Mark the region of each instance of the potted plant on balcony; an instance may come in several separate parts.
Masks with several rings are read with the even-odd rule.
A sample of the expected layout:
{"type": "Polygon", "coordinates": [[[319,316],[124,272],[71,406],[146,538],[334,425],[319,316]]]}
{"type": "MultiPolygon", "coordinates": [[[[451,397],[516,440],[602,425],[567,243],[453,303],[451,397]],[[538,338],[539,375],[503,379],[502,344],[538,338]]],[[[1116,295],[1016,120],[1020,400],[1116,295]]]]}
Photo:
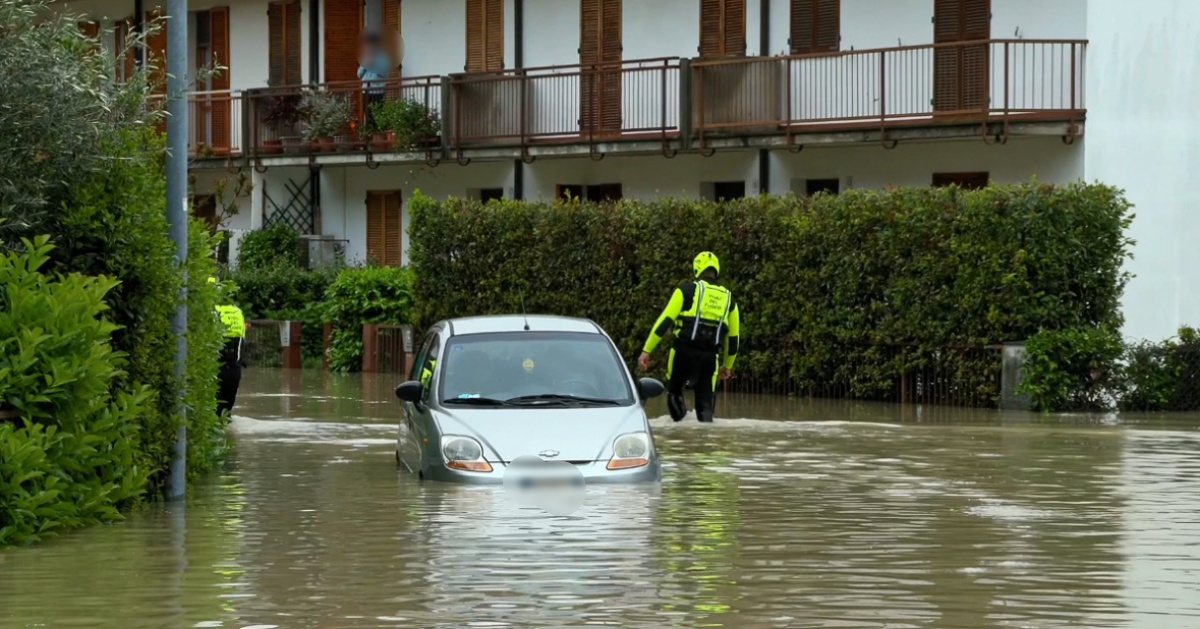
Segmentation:
{"type": "Polygon", "coordinates": [[[373,143],[383,141],[396,150],[414,150],[436,145],[441,130],[440,119],[437,112],[417,101],[408,99],[399,99],[379,104],[373,108],[373,116],[379,129],[390,132],[390,136],[382,138],[377,136],[373,137],[373,143]]]}
{"type": "Polygon", "coordinates": [[[273,138],[264,139],[262,145],[265,153],[277,153],[281,151],[283,145],[287,145],[291,152],[302,147],[303,138],[297,134],[296,126],[305,117],[300,95],[280,95],[272,97],[267,107],[267,111],[263,118],[263,122],[272,132],[273,138]]]}
{"type": "Polygon", "coordinates": [[[364,134],[369,140],[369,147],[374,150],[386,150],[394,144],[394,133],[391,129],[391,120],[394,107],[392,101],[383,101],[369,104],[369,114],[363,128],[364,134]]]}
{"type": "Polygon", "coordinates": [[[305,129],[304,138],[316,151],[332,152],[336,150],[334,138],[350,121],[349,104],[343,96],[323,91],[314,91],[306,95],[302,108],[307,112],[307,124],[305,129]]]}

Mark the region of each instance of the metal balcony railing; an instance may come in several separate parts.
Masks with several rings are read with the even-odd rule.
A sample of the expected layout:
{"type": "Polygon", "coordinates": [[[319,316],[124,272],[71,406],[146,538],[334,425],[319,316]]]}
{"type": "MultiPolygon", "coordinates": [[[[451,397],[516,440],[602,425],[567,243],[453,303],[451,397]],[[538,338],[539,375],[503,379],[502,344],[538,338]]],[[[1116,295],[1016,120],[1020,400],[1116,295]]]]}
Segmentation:
{"type": "MultiPolygon", "coordinates": [[[[235,129],[230,152],[254,155],[291,154],[310,155],[314,153],[370,150],[376,152],[423,149],[440,143],[440,126],[442,104],[441,81],[440,77],[413,77],[378,82],[366,89],[360,81],[246,90],[230,101],[231,128],[235,129]],[[371,104],[404,101],[410,105],[409,117],[418,112],[436,122],[430,135],[411,143],[398,144],[396,139],[372,134],[371,104]],[[349,121],[335,132],[323,137],[306,137],[306,120],[302,114],[306,95],[319,93],[339,99],[348,110],[349,121]]],[[[197,114],[205,103],[201,94],[193,94],[197,114]]],[[[198,123],[197,129],[205,129],[198,123]]]]}
{"type": "Polygon", "coordinates": [[[795,132],[877,127],[921,126],[950,122],[1082,119],[1086,111],[1083,94],[1086,40],[981,40],[975,41],[781,57],[698,60],[691,62],[692,97],[694,109],[693,129],[698,135],[795,132]]]}
{"type": "Polygon", "coordinates": [[[658,58],[606,64],[556,66],[507,70],[501,72],[457,74],[450,77],[453,124],[449,145],[454,148],[484,145],[527,145],[535,143],[573,142],[642,137],[679,136],[680,58],[658,58]]]}
{"type": "Polygon", "coordinates": [[[190,92],[188,99],[189,134],[188,141],[189,151],[193,156],[204,157],[239,155],[244,151],[242,130],[243,98],[240,93],[227,91],[190,92]]]}

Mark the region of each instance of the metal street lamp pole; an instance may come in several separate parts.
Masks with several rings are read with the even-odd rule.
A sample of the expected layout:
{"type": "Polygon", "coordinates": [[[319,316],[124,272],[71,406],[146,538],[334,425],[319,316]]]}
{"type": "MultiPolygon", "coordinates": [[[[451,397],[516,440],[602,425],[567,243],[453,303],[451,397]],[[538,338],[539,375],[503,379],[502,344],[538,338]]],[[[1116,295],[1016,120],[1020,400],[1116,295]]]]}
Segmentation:
{"type": "Polygon", "coordinates": [[[173,331],[176,336],[175,374],[178,390],[176,403],[178,426],[170,470],[167,499],[180,500],[186,496],[187,444],[186,413],[184,399],[187,346],[186,264],[188,245],[187,146],[186,64],[187,58],[187,0],[167,0],[167,45],[166,64],[167,76],[166,103],[167,121],[166,128],[168,155],[166,165],[167,189],[166,209],[170,236],[176,247],[176,262],[184,278],[173,320],[173,331]]]}

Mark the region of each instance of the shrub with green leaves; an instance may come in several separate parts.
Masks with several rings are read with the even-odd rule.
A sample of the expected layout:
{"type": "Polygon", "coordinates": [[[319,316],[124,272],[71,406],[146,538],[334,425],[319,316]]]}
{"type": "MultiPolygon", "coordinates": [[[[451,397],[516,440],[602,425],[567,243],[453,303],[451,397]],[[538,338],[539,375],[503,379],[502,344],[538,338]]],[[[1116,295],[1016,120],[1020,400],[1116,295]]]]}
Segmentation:
{"type": "MultiPolygon", "coordinates": [[[[5,76],[5,89],[0,90],[0,137],[7,139],[0,151],[0,214],[0,244],[21,251],[23,240],[53,233],[55,245],[45,271],[109,277],[119,283],[104,295],[109,317],[118,327],[112,334],[113,349],[127,355],[126,367],[113,379],[113,390],[131,395],[148,394],[148,411],[137,416],[140,425],[133,443],[137,466],[148,478],[145,495],[158,496],[165,485],[179,418],[177,406],[181,385],[174,373],[176,339],[170,326],[181,292],[183,275],[167,230],[164,162],[167,150],[156,128],[160,115],[149,101],[144,69],[127,82],[113,80],[114,65],[78,30],[79,16],[39,0],[0,0],[0,21],[6,32],[0,39],[0,75],[5,76]],[[30,116],[27,112],[44,110],[46,102],[55,102],[53,116],[30,116]]],[[[214,390],[219,354],[212,348],[213,296],[205,280],[214,273],[213,244],[205,229],[194,223],[187,261],[189,329],[185,400],[189,433],[189,471],[193,476],[210,467],[225,445],[216,435],[214,390]]]]}
{"type": "Polygon", "coordinates": [[[840,386],[852,396],[869,399],[897,389],[901,370],[936,363],[982,404],[995,403],[999,361],[945,352],[949,347],[1023,340],[1043,329],[1120,326],[1119,300],[1127,278],[1121,268],[1128,254],[1129,207],[1119,191],[1103,185],[1050,186],[1035,182],[970,191],[954,188],[853,189],[839,195],[756,197],[721,203],[667,198],[650,201],[625,200],[615,204],[439,201],[417,194],[410,201],[410,252],[419,328],[445,317],[520,312],[522,296],[528,311],[588,317],[603,325],[633,363],[652,324],[676,286],[691,277],[691,258],[706,249],[721,257],[723,283],[732,290],[741,308],[745,349],[736,366],[740,381],[757,383],[759,389],[812,391],[825,386],[840,386]],[[906,346],[902,360],[879,351],[880,345],[906,346]]]}
{"type": "Polygon", "coordinates": [[[1120,398],[1122,378],[1119,363],[1125,348],[1119,333],[1110,329],[1094,327],[1042,331],[1029,338],[1024,347],[1025,355],[1019,392],[1028,395],[1036,409],[1048,411],[1076,411],[1112,408],[1120,398]]]}
{"type": "Polygon", "coordinates": [[[139,428],[152,411],[146,387],[116,387],[118,381],[125,376],[126,355],[112,349],[111,336],[116,327],[102,317],[109,312],[104,297],[117,283],[106,277],[91,278],[75,273],[52,277],[40,271],[50,263],[48,237],[23,241],[23,251],[0,255],[0,355],[0,408],[16,414],[16,419],[0,420],[0,545],[33,541],[55,532],[92,523],[120,519],[120,510],[131,505],[143,493],[148,471],[138,455],[139,428]]]}
{"type": "Polygon", "coordinates": [[[1157,343],[1141,342],[1127,347],[1123,370],[1125,389],[1120,404],[1121,410],[1140,411],[1191,411],[1200,410],[1200,331],[1194,328],[1184,327],[1178,331],[1178,337],[1157,343]]]}
{"type": "Polygon", "coordinates": [[[334,326],[329,359],[330,368],[337,371],[361,371],[363,349],[361,337],[363,324],[379,323],[408,324],[413,320],[413,275],[410,269],[397,267],[367,266],[342,270],[327,291],[327,313],[334,326]]]}

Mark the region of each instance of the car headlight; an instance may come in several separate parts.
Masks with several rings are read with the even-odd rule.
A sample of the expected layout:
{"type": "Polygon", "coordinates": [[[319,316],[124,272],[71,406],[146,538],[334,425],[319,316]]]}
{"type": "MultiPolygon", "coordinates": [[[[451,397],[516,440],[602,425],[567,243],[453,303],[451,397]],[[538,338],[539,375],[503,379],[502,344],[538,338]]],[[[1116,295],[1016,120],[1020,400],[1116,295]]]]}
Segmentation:
{"type": "Polygon", "coordinates": [[[641,432],[637,433],[630,433],[619,436],[613,443],[613,455],[607,465],[607,469],[611,470],[633,468],[648,465],[651,448],[651,441],[648,433],[641,432]]]}
{"type": "Polygon", "coordinates": [[[483,458],[483,449],[480,443],[475,439],[463,436],[447,435],[442,438],[441,448],[448,468],[480,472],[492,472],[492,466],[483,458]]]}

